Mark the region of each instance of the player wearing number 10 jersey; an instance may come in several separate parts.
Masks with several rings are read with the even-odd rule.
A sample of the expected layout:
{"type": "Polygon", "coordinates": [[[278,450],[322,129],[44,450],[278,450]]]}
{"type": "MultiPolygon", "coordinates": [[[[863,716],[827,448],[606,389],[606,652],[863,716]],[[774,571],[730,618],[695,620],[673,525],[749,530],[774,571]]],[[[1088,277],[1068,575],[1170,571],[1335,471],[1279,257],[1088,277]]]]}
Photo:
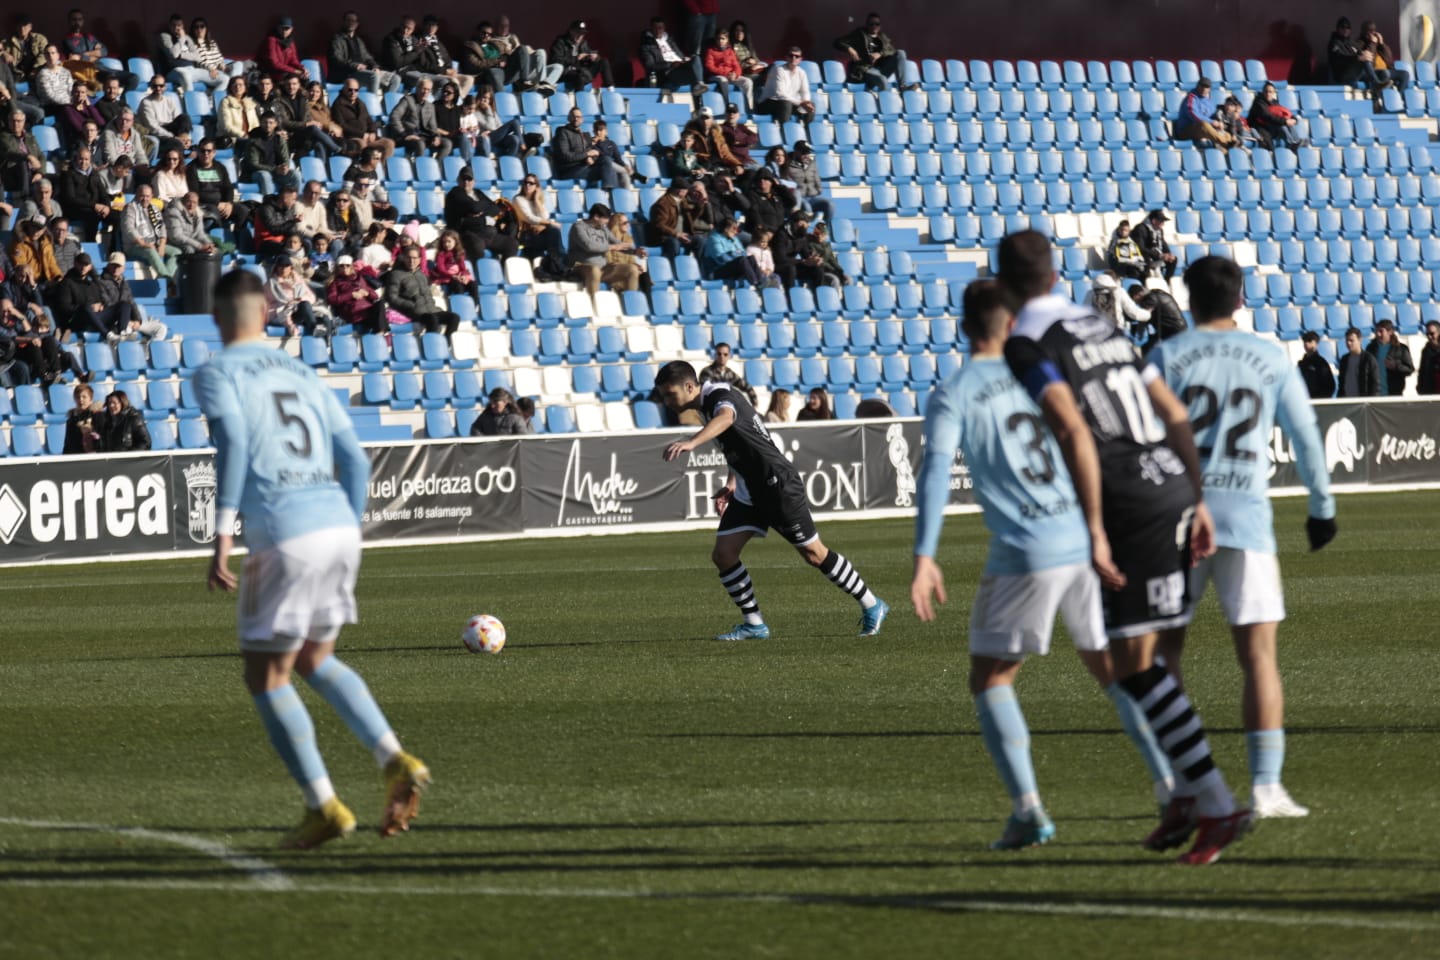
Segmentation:
{"type": "MultiPolygon", "coordinates": [[[[1300,479],[1309,491],[1309,533],[1312,549],[1319,550],[1335,535],[1335,502],[1330,493],[1317,419],[1298,370],[1281,346],[1238,329],[1233,315],[1240,302],[1244,275],[1235,263],[1220,257],[1205,257],[1192,264],[1184,275],[1197,328],[1166,341],[1149,354],[1148,361],[1188,406],[1201,459],[1206,499],[1214,513],[1218,551],[1191,571],[1192,594],[1198,598],[1213,579],[1244,673],[1243,710],[1255,813],[1261,817],[1300,817],[1309,811],[1293,801],[1280,781],[1284,758],[1283,695],[1276,654],[1277,627],[1285,615],[1268,490],[1268,444],[1277,421],[1294,445],[1300,479]]],[[[1179,679],[1185,629],[1179,626],[1162,634],[1159,647],[1169,669],[1179,679]]]]}
{"type": "Polygon", "coordinates": [[[217,538],[208,578],[211,589],[234,590],[238,581],[228,568],[237,515],[242,516],[248,553],[240,586],[239,639],[245,666],[245,681],[271,741],[304,795],[307,811],[299,827],[284,839],[285,847],[308,848],[347,835],[355,829],[355,817],[337,797],[316,744],[313,723],[290,681],[294,669],[335,709],[384,770],[387,794],[380,827],[382,837],[407,829],[430,773],[420,760],[404,752],[362,678],[332,654],[342,625],[356,621],[354,589],[360,558],[360,516],[366,501],[369,464],[344,410],[312,370],[265,342],[266,300],[262,282],[248,271],[236,270],[222,278],[215,289],[216,320],[225,348],[197,373],[197,390],[217,448],[217,538]]]}
{"type": "Polygon", "coordinates": [[[1213,553],[1213,523],[1202,501],[1200,468],[1186,409],[1153,370],[1143,375],[1138,348],[1110,320],[1050,292],[1056,282],[1050,241],[1037,231],[1024,231],[1004,237],[998,251],[999,281],[1019,312],[1004,354],[1014,374],[1036,400],[1061,447],[1091,534],[1092,561],[1104,584],[1105,620],[1120,685],[1141,705],[1173,768],[1177,784],[1159,827],[1146,839],[1145,846],[1158,851],[1184,843],[1199,828],[1194,847],[1180,858],[1181,863],[1208,864],[1251,827],[1252,812],[1239,809],[1212,758],[1201,721],[1174,677],[1153,660],[1158,631],[1189,622],[1188,570],[1193,558],[1213,553]]]}

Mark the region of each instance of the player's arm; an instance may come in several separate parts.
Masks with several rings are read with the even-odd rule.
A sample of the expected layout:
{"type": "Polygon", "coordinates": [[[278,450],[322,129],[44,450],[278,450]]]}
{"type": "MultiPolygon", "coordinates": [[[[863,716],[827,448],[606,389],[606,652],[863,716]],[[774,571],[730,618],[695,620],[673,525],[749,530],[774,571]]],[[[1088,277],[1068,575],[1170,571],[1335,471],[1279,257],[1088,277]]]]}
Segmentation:
{"type": "Polygon", "coordinates": [[[207,576],[208,589],[235,590],[238,580],[229,568],[229,556],[233,549],[233,536],[247,469],[247,428],[240,409],[239,400],[233,384],[216,369],[201,369],[196,379],[198,400],[206,415],[216,452],[215,463],[217,480],[216,503],[216,535],[214,552],[207,576]]]}
{"type": "Polygon", "coordinates": [[[1296,452],[1296,466],[1302,482],[1310,493],[1306,529],[1312,552],[1323,548],[1337,534],[1335,501],[1331,492],[1323,452],[1323,443],[1314,409],[1297,368],[1292,367],[1282,387],[1276,412],[1276,418],[1285,434],[1291,440],[1296,452]]]}
{"type": "Polygon", "coordinates": [[[924,429],[925,451],[918,479],[916,533],[911,598],[918,617],[927,622],[935,618],[934,601],[944,604],[947,600],[941,568],[935,559],[949,493],[950,470],[960,441],[961,423],[949,390],[943,387],[933,392],[928,402],[924,429]]]}
{"type": "Polygon", "coordinates": [[[1093,436],[1080,411],[1072,388],[1064,380],[1049,383],[1038,399],[1042,414],[1060,448],[1073,482],[1090,534],[1092,550],[1092,565],[1106,587],[1113,590],[1123,589],[1127,579],[1113,561],[1103,521],[1101,477],[1098,452],[1093,436]]]}
{"type": "Polygon", "coordinates": [[[1214,523],[1203,498],[1203,480],[1199,454],[1194,442],[1188,409],[1165,383],[1154,366],[1146,368],[1143,374],[1147,382],[1147,389],[1156,413],[1165,425],[1167,446],[1182,460],[1195,492],[1196,504],[1191,536],[1191,551],[1193,561],[1215,553],[1214,523]]]}
{"type": "Polygon", "coordinates": [[[718,406],[708,423],[699,431],[687,440],[673,442],[666,447],[663,458],[667,461],[672,461],[684,453],[691,451],[721,435],[735,423],[736,417],[734,408],[726,403],[718,406]]]}

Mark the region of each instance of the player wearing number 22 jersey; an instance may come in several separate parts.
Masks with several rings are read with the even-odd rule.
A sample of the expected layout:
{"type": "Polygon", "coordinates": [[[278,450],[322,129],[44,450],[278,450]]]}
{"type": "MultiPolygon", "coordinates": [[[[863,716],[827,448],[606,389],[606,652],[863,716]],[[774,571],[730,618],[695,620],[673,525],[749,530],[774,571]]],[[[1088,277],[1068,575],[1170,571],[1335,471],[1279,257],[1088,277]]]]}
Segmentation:
{"type": "Polygon", "coordinates": [[[228,273],[215,287],[216,320],[225,349],[210,359],[197,375],[198,394],[216,444],[217,538],[207,582],[212,589],[233,590],[238,583],[228,567],[238,513],[249,552],[240,582],[238,629],[247,687],[272,743],[301,790],[307,809],[301,824],[282,841],[288,847],[309,848],[350,834],[356,818],[337,796],[316,743],[312,720],[290,681],[295,670],[331,705],[384,771],[387,792],[380,827],[382,837],[406,830],[431,775],[421,760],[405,752],[362,678],[332,653],[342,625],[356,621],[355,586],[360,560],[360,519],[366,500],[369,464],[343,408],[311,370],[265,341],[266,299],[260,280],[244,270],[228,273]]]}
{"type": "Polygon", "coordinates": [[[1092,536],[1092,561],[1104,584],[1105,618],[1118,682],[1141,706],[1172,767],[1177,783],[1160,825],[1144,841],[1148,849],[1161,850],[1180,845],[1199,830],[1194,846],[1180,860],[1196,866],[1213,862],[1225,847],[1251,829],[1252,812],[1238,809],[1211,755],[1201,720],[1175,678],[1153,659],[1159,630],[1189,622],[1188,575],[1193,555],[1212,552],[1213,525],[1200,500],[1200,468],[1186,409],[1153,370],[1142,373],[1140,351],[1112,321],[1051,292],[1056,281],[1050,241],[1035,230],[1005,236],[997,252],[998,279],[1017,311],[1015,328],[1003,351],[1015,376],[1037,402],[1062,449],[1092,536]]]}
{"type": "MultiPolygon", "coordinates": [[[[1158,372],[1187,405],[1201,458],[1205,497],[1215,517],[1217,552],[1192,570],[1192,594],[1198,598],[1213,579],[1246,679],[1242,698],[1254,808],[1260,817],[1299,817],[1309,812],[1290,797],[1281,780],[1285,749],[1282,688],[1276,652],[1278,625],[1285,613],[1268,488],[1270,438],[1277,422],[1292,442],[1300,479],[1309,491],[1309,532],[1312,549],[1322,548],[1335,533],[1335,502],[1330,493],[1317,419],[1299,372],[1281,346],[1240,330],[1233,317],[1242,293],[1243,275],[1238,265],[1222,257],[1205,257],[1194,262],[1185,273],[1196,329],[1166,341],[1148,355],[1149,369],[1158,372]]],[[[1170,670],[1179,678],[1185,633],[1181,626],[1161,636],[1160,649],[1170,670]]]]}

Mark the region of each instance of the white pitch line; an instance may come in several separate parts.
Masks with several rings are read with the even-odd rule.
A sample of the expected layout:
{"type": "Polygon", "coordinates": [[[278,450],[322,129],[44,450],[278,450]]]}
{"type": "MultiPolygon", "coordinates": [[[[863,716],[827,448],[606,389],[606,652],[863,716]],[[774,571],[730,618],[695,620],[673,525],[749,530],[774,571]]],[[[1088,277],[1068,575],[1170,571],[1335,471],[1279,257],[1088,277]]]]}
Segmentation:
{"type": "Polygon", "coordinates": [[[848,906],[852,905],[885,906],[977,913],[1153,919],[1209,923],[1242,923],[1283,927],[1322,927],[1390,931],[1440,932],[1440,922],[1324,915],[1316,913],[1268,913],[1251,910],[1213,910],[1197,907],[1140,906],[1100,902],[1030,903],[957,898],[930,899],[920,896],[857,896],[830,894],[663,892],[586,888],[538,888],[526,889],[467,885],[463,887],[326,883],[292,883],[285,888],[257,886],[229,881],[175,880],[163,879],[115,880],[79,877],[32,880],[14,875],[0,878],[0,887],[54,888],[126,888],[181,891],[266,892],[281,889],[303,894],[378,896],[444,896],[567,899],[706,901],[792,905],[848,906]]]}
{"type": "Polygon", "coordinates": [[[103,833],[135,837],[187,848],[214,858],[250,877],[249,888],[268,891],[285,891],[294,889],[293,882],[275,866],[261,859],[239,853],[223,843],[187,834],[159,831],[138,827],[126,827],[58,821],[47,821],[0,817],[0,824],[43,830],[62,830],[103,833]]]}

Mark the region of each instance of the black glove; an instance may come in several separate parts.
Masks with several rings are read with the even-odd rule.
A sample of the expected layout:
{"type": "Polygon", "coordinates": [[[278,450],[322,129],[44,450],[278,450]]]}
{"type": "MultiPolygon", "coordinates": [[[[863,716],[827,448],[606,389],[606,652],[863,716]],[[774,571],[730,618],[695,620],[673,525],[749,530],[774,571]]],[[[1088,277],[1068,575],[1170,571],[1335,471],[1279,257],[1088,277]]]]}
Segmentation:
{"type": "Polygon", "coordinates": [[[1312,553],[1319,550],[1336,537],[1337,527],[1335,519],[1324,519],[1313,517],[1308,517],[1306,525],[1306,531],[1309,539],[1312,553]]]}

